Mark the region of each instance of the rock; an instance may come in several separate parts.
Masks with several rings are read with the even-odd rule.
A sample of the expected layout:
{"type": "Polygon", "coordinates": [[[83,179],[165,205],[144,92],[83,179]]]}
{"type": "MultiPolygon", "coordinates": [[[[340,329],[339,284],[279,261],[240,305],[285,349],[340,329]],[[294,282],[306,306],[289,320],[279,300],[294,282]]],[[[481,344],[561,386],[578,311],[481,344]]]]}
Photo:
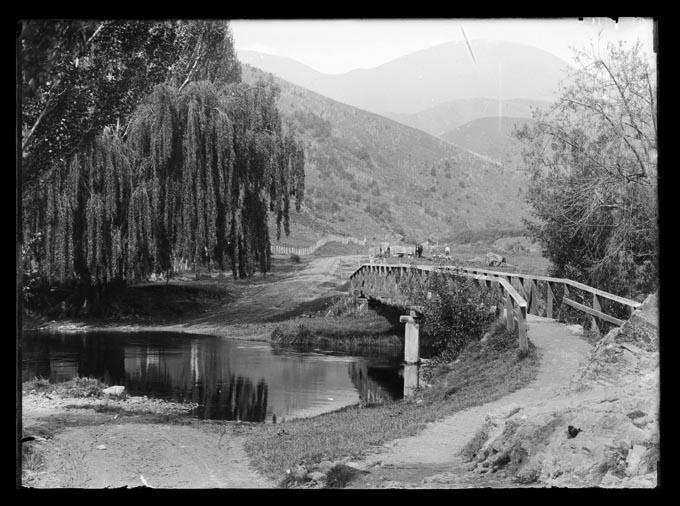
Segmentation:
{"type": "Polygon", "coordinates": [[[483,337],[480,339],[480,343],[484,344],[485,343],[486,343],[491,335],[491,332],[486,332],[483,337]]]}
{"type": "Polygon", "coordinates": [[[568,331],[574,335],[581,336],[583,335],[583,328],[581,325],[577,324],[572,324],[574,325],[567,325],[566,327],[568,331]]]}
{"type": "Polygon", "coordinates": [[[319,482],[321,481],[325,481],[326,479],[326,474],[322,473],[324,472],[315,471],[313,472],[312,472],[307,475],[311,480],[319,482]]]}
{"type": "Polygon", "coordinates": [[[317,464],[316,468],[317,468],[319,472],[326,473],[334,466],[333,462],[332,462],[328,460],[324,460],[317,464]]]}
{"type": "Polygon", "coordinates": [[[107,449],[106,445],[100,445],[95,448],[98,450],[105,450],[107,449]]]}
{"type": "Polygon", "coordinates": [[[626,475],[630,477],[631,476],[635,476],[645,474],[646,470],[644,467],[642,459],[646,451],[645,446],[636,444],[628,453],[626,460],[626,475]]]}
{"type": "Polygon", "coordinates": [[[102,390],[102,393],[112,396],[121,396],[123,395],[125,391],[125,387],[123,386],[112,386],[102,390]]]}
{"type": "Polygon", "coordinates": [[[305,466],[297,464],[291,471],[291,473],[294,478],[300,480],[304,478],[307,474],[307,470],[305,466]]]}
{"type": "Polygon", "coordinates": [[[367,464],[363,462],[350,462],[352,461],[344,463],[349,467],[351,467],[358,470],[365,470],[367,466],[367,464]]]}

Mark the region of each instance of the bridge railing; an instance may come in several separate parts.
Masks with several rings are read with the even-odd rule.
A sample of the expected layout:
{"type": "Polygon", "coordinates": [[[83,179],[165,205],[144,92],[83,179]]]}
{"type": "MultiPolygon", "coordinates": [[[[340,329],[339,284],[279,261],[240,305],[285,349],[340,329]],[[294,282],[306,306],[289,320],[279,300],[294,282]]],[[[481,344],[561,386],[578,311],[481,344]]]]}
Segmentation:
{"type": "MultiPolygon", "coordinates": [[[[355,271],[350,277],[350,294],[357,296],[364,295],[384,303],[422,311],[422,307],[413,304],[400,290],[399,283],[403,276],[414,273],[421,278],[435,272],[440,273],[461,275],[475,279],[484,287],[493,287],[497,292],[505,310],[506,328],[511,331],[517,331],[520,350],[526,352],[528,348],[526,318],[528,305],[525,299],[511,283],[504,278],[461,272],[455,272],[435,266],[400,264],[364,264],[355,271]]],[[[496,311],[499,316],[502,312],[502,308],[499,304],[496,311]]]]}
{"type": "Polygon", "coordinates": [[[517,329],[520,349],[527,350],[526,323],[527,313],[552,318],[563,304],[589,315],[591,320],[591,328],[599,333],[598,319],[620,327],[625,321],[604,311],[603,301],[610,301],[621,305],[626,308],[629,316],[641,303],[603,291],[569,279],[489,270],[470,267],[452,266],[437,266],[402,264],[364,264],[350,276],[350,293],[357,295],[361,292],[384,303],[419,309],[411,304],[400,291],[395,280],[410,271],[423,274],[434,272],[455,274],[477,279],[481,285],[498,289],[505,308],[506,325],[509,330],[517,329]],[[573,299],[569,287],[575,290],[580,290],[592,296],[591,307],[573,299]],[[561,296],[558,308],[556,292],[561,296]]]}
{"type": "Polygon", "coordinates": [[[492,277],[505,279],[518,288],[519,293],[527,300],[529,313],[552,318],[555,313],[556,292],[561,293],[561,303],[587,314],[590,315],[591,329],[599,332],[598,319],[620,327],[625,321],[606,312],[602,305],[605,300],[621,305],[629,318],[633,310],[641,306],[639,302],[606,292],[569,279],[525,274],[503,272],[470,267],[452,266],[446,269],[471,274],[481,274],[492,277]],[[590,306],[574,300],[575,295],[570,292],[569,287],[587,293],[591,297],[590,306]]]}

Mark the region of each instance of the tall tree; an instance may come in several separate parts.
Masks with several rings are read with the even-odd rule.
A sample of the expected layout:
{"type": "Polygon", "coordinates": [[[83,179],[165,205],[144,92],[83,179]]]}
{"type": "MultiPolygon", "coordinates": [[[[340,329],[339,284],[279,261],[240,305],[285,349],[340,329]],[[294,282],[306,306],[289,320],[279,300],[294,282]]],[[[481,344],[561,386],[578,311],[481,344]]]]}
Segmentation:
{"type": "Polygon", "coordinates": [[[112,283],[135,281],[188,264],[198,271],[201,266],[231,267],[235,277],[251,275],[257,267],[265,273],[270,267],[270,241],[267,223],[270,211],[277,221],[277,235],[289,232],[290,198],[299,211],[304,192],[304,155],[301,144],[283,134],[276,104],[279,91],[274,82],[259,82],[253,87],[240,82],[240,66],[234,56],[232,38],[226,23],[216,22],[174,23],[174,39],[183,48],[168,69],[166,83],[158,85],[138,103],[123,130],[120,121],[109,123],[89,140],[78,139],[73,131],[73,153],[50,159],[42,181],[24,193],[25,227],[33,239],[30,243],[42,278],[49,283],[77,284],[81,296],[96,307],[103,290],[112,283]]]}
{"type": "Polygon", "coordinates": [[[535,218],[530,224],[532,232],[541,242],[552,263],[553,274],[581,279],[615,292],[633,294],[652,290],[657,282],[658,241],[657,214],[657,122],[656,76],[639,43],[630,46],[609,44],[601,54],[593,47],[575,53],[576,65],[552,110],[534,113],[535,126],[522,129],[517,135],[524,143],[523,156],[529,170],[530,181],[527,196],[535,218]]]}

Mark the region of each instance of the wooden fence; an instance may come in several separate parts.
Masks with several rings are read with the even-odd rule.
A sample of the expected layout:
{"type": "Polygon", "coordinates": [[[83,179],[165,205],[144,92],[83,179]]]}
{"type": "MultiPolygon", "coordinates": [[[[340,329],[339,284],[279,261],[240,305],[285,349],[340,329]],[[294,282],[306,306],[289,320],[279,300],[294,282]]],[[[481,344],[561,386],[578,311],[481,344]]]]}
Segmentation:
{"type": "Polygon", "coordinates": [[[315,244],[306,247],[298,248],[290,246],[276,245],[271,245],[271,253],[278,255],[290,255],[294,254],[300,256],[305,256],[313,254],[317,249],[329,242],[338,242],[344,244],[353,243],[361,246],[365,246],[367,242],[366,237],[362,240],[352,237],[332,235],[328,235],[318,240],[315,244]]]}

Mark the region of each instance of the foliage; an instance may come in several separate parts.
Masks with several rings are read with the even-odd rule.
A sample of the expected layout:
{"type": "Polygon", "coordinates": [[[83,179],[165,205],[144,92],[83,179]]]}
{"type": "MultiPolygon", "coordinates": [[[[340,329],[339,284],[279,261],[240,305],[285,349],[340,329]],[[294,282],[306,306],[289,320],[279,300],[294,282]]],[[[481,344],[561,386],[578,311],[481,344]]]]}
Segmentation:
{"type": "Polygon", "coordinates": [[[122,132],[139,101],[156,84],[166,81],[185,81],[189,79],[222,80],[230,82],[240,79],[240,67],[233,54],[233,44],[227,23],[215,21],[162,21],[140,20],[76,21],[24,20],[21,36],[22,74],[22,139],[24,184],[29,187],[56,163],[64,163],[84,146],[93,142],[104,126],[115,125],[122,132]]]}
{"type": "Polygon", "coordinates": [[[576,52],[576,67],[551,111],[533,113],[536,125],[525,127],[516,134],[524,143],[523,158],[529,170],[530,182],[526,198],[532,207],[533,221],[529,223],[530,231],[541,243],[552,264],[552,275],[580,280],[609,291],[631,296],[652,291],[658,282],[657,143],[657,114],[655,73],[643,56],[639,43],[631,47],[609,44],[602,55],[593,48],[576,52]]]}
{"type": "Polygon", "coordinates": [[[446,353],[450,356],[455,356],[470,342],[479,340],[488,326],[494,320],[494,314],[491,308],[494,302],[490,289],[482,288],[471,278],[433,272],[424,279],[411,279],[406,283],[416,288],[406,288],[410,300],[417,301],[417,305],[423,305],[423,333],[431,342],[432,349],[437,354],[446,353]]]}
{"type": "MultiPolygon", "coordinates": [[[[133,42],[118,39],[135,36],[140,44],[150,44],[162,35],[175,44],[162,65],[169,64],[168,71],[146,79],[121,110],[106,102],[90,110],[87,129],[81,122],[66,123],[72,138],[64,148],[42,159],[42,182],[23,188],[24,235],[35,238],[31,244],[31,258],[43,282],[78,286],[86,300],[97,305],[104,290],[109,284],[146,279],[151,273],[166,274],[183,266],[231,268],[235,276],[247,277],[257,268],[264,272],[271,268],[268,213],[274,213],[278,235],[290,232],[289,213],[292,204],[299,212],[304,192],[304,155],[301,143],[283,133],[276,103],[280,89],[271,82],[260,81],[250,85],[238,82],[240,71],[227,23],[198,22],[100,23],[97,42],[81,50],[76,43],[65,43],[30,70],[41,79],[56,72],[54,65],[66,65],[75,57],[92,72],[73,71],[82,84],[64,76],[59,85],[67,94],[102,92],[100,51],[134,51],[133,42]],[[154,80],[165,79],[167,83],[157,85],[139,104],[137,99],[154,80]],[[124,132],[119,126],[123,113],[135,105],[124,132]]],[[[50,105],[36,126],[43,129],[61,114],[80,114],[70,102],[57,111],[50,105]]],[[[145,74],[128,62],[118,62],[112,56],[110,61],[134,75],[145,74]]],[[[31,55],[42,48],[29,45],[35,37],[25,36],[25,51],[31,55]]],[[[75,24],[62,27],[66,32],[82,28],[83,38],[91,26],[75,24]]],[[[29,153],[38,153],[43,145],[35,141],[29,153]]],[[[145,67],[153,68],[161,63],[144,60],[145,67]]],[[[33,96],[41,97],[41,80],[33,96]]],[[[115,88],[108,97],[121,99],[115,88]]],[[[31,122],[30,114],[23,119],[25,127],[31,122]]],[[[123,78],[115,86],[127,87],[123,78]]]]}

